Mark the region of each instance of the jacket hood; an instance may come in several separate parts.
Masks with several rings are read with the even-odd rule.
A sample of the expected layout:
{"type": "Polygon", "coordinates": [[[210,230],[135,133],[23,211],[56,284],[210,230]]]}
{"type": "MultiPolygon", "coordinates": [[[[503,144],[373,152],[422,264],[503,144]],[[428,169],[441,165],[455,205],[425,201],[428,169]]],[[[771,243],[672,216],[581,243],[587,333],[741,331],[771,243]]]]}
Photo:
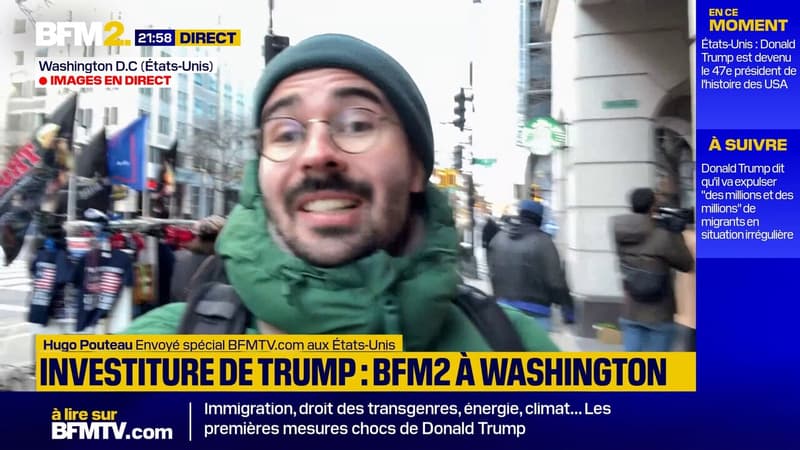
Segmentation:
{"type": "Polygon", "coordinates": [[[614,237],[618,243],[628,245],[634,245],[643,242],[652,232],[654,228],[654,223],[650,216],[646,214],[628,214],[613,217],[613,223],[614,237]]]}
{"type": "Polygon", "coordinates": [[[518,240],[531,233],[539,229],[539,227],[535,224],[519,217],[510,217],[507,221],[503,223],[503,229],[509,236],[513,240],[518,240]]]}
{"type": "Polygon", "coordinates": [[[426,190],[425,238],[420,248],[411,254],[398,257],[379,251],[343,266],[324,268],[313,266],[281,248],[268,230],[268,217],[259,191],[257,161],[252,161],[246,168],[239,204],[231,214],[217,241],[217,251],[223,258],[228,279],[251,312],[258,318],[290,334],[403,334],[405,349],[412,350],[428,349],[442,331],[457,290],[457,235],[447,199],[438,189],[429,184],[426,190]]]}

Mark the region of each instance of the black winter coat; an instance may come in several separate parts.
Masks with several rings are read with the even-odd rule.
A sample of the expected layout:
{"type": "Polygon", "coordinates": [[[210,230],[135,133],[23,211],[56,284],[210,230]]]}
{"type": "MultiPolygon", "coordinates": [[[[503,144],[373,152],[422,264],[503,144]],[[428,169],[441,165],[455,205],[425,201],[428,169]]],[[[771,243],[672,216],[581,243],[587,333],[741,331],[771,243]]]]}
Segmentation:
{"type": "Polygon", "coordinates": [[[548,307],[552,304],[559,304],[568,317],[573,314],[573,300],[569,290],[558,252],[550,236],[541,230],[537,225],[522,218],[511,218],[501,231],[492,240],[487,252],[494,297],[530,302],[548,307]]]}
{"type": "MultiPolygon", "coordinates": [[[[666,271],[672,268],[686,273],[694,267],[694,260],[681,234],[657,225],[655,221],[647,214],[626,214],[612,217],[611,222],[616,248],[620,263],[633,267],[655,271],[666,271]]],[[[673,321],[673,317],[676,311],[673,283],[669,281],[658,301],[645,303],[634,300],[629,293],[625,290],[625,302],[622,316],[627,319],[643,323],[654,324],[673,321]]]]}

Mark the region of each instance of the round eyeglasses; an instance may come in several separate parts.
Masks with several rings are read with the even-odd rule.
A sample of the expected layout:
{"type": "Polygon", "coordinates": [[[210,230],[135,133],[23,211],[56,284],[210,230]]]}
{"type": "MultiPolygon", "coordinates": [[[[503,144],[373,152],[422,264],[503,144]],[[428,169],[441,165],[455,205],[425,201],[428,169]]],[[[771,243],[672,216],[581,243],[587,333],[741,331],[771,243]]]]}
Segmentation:
{"type": "Polygon", "coordinates": [[[274,162],[282,162],[286,161],[302,150],[306,143],[309,124],[318,122],[327,124],[332,142],[341,150],[347,153],[356,154],[363,153],[371,149],[379,137],[385,123],[398,124],[395,120],[377,113],[367,108],[359,107],[351,107],[340,111],[327,120],[321,119],[309,119],[304,123],[292,117],[286,116],[277,116],[268,118],[263,124],[262,133],[263,138],[261,155],[274,162]]]}

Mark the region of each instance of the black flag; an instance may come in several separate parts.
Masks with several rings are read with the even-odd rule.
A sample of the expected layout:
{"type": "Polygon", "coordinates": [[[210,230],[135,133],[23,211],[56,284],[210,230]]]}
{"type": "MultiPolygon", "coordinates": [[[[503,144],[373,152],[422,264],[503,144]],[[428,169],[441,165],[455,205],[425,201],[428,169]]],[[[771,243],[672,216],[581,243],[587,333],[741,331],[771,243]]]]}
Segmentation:
{"type": "Polygon", "coordinates": [[[82,217],[83,211],[92,208],[108,213],[111,208],[111,199],[112,189],[111,182],[108,176],[107,145],[105,130],[103,129],[94,136],[82,153],[79,161],[80,165],[76,163],[76,176],[90,178],[83,183],[79,182],[76,190],[77,194],[77,204],[76,211],[77,217],[82,217]]]}
{"type": "MultiPolygon", "coordinates": [[[[108,176],[107,157],[107,143],[105,130],[103,129],[92,137],[87,146],[76,156],[75,167],[76,217],[81,219],[84,211],[90,208],[96,209],[106,213],[111,209],[112,195],[112,186],[108,176]]],[[[66,214],[68,205],[68,189],[62,189],[60,193],[58,214],[66,214]]]]}
{"type": "Polygon", "coordinates": [[[77,94],[72,94],[54,110],[34,132],[31,141],[22,146],[11,159],[0,175],[0,242],[6,257],[5,265],[10,264],[18,255],[23,244],[25,234],[34,216],[46,205],[52,205],[51,212],[57,205],[59,192],[67,183],[72,164],[72,145],[73,131],[77,101],[77,94]]]}
{"type": "Polygon", "coordinates": [[[176,163],[177,157],[178,146],[178,142],[179,141],[175,140],[168,151],[162,153],[162,162],[170,163],[170,166],[174,168],[176,163]]]}
{"type": "Polygon", "coordinates": [[[96,134],[91,139],[87,146],[77,155],[75,163],[75,175],[79,177],[89,178],[104,177],[108,177],[107,147],[105,129],[103,128],[96,134]]]}

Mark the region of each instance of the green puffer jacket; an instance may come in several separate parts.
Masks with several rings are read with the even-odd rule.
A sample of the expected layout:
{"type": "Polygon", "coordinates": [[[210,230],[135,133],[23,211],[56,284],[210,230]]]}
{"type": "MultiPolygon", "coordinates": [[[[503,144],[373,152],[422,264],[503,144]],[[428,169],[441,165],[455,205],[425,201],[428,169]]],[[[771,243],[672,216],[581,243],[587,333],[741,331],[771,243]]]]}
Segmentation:
{"type": "MultiPolygon", "coordinates": [[[[217,253],[223,258],[226,275],[237,293],[254,316],[287,333],[296,334],[403,334],[404,349],[411,351],[487,351],[491,350],[477,329],[453,301],[457,291],[457,238],[451,211],[444,195],[430,184],[427,190],[426,235],[422,247],[408,256],[395,257],[381,251],[344,266],[332,268],[315,267],[281,249],[272,238],[267,225],[268,219],[257,183],[257,161],[247,166],[239,201],[217,241],[217,253]]],[[[132,334],[175,334],[186,304],[178,303],[164,306],[139,317],[125,332],[132,334]]],[[[535,321],[519,311],[504,309],[528,351],[559,351],[535,321]]]]}

